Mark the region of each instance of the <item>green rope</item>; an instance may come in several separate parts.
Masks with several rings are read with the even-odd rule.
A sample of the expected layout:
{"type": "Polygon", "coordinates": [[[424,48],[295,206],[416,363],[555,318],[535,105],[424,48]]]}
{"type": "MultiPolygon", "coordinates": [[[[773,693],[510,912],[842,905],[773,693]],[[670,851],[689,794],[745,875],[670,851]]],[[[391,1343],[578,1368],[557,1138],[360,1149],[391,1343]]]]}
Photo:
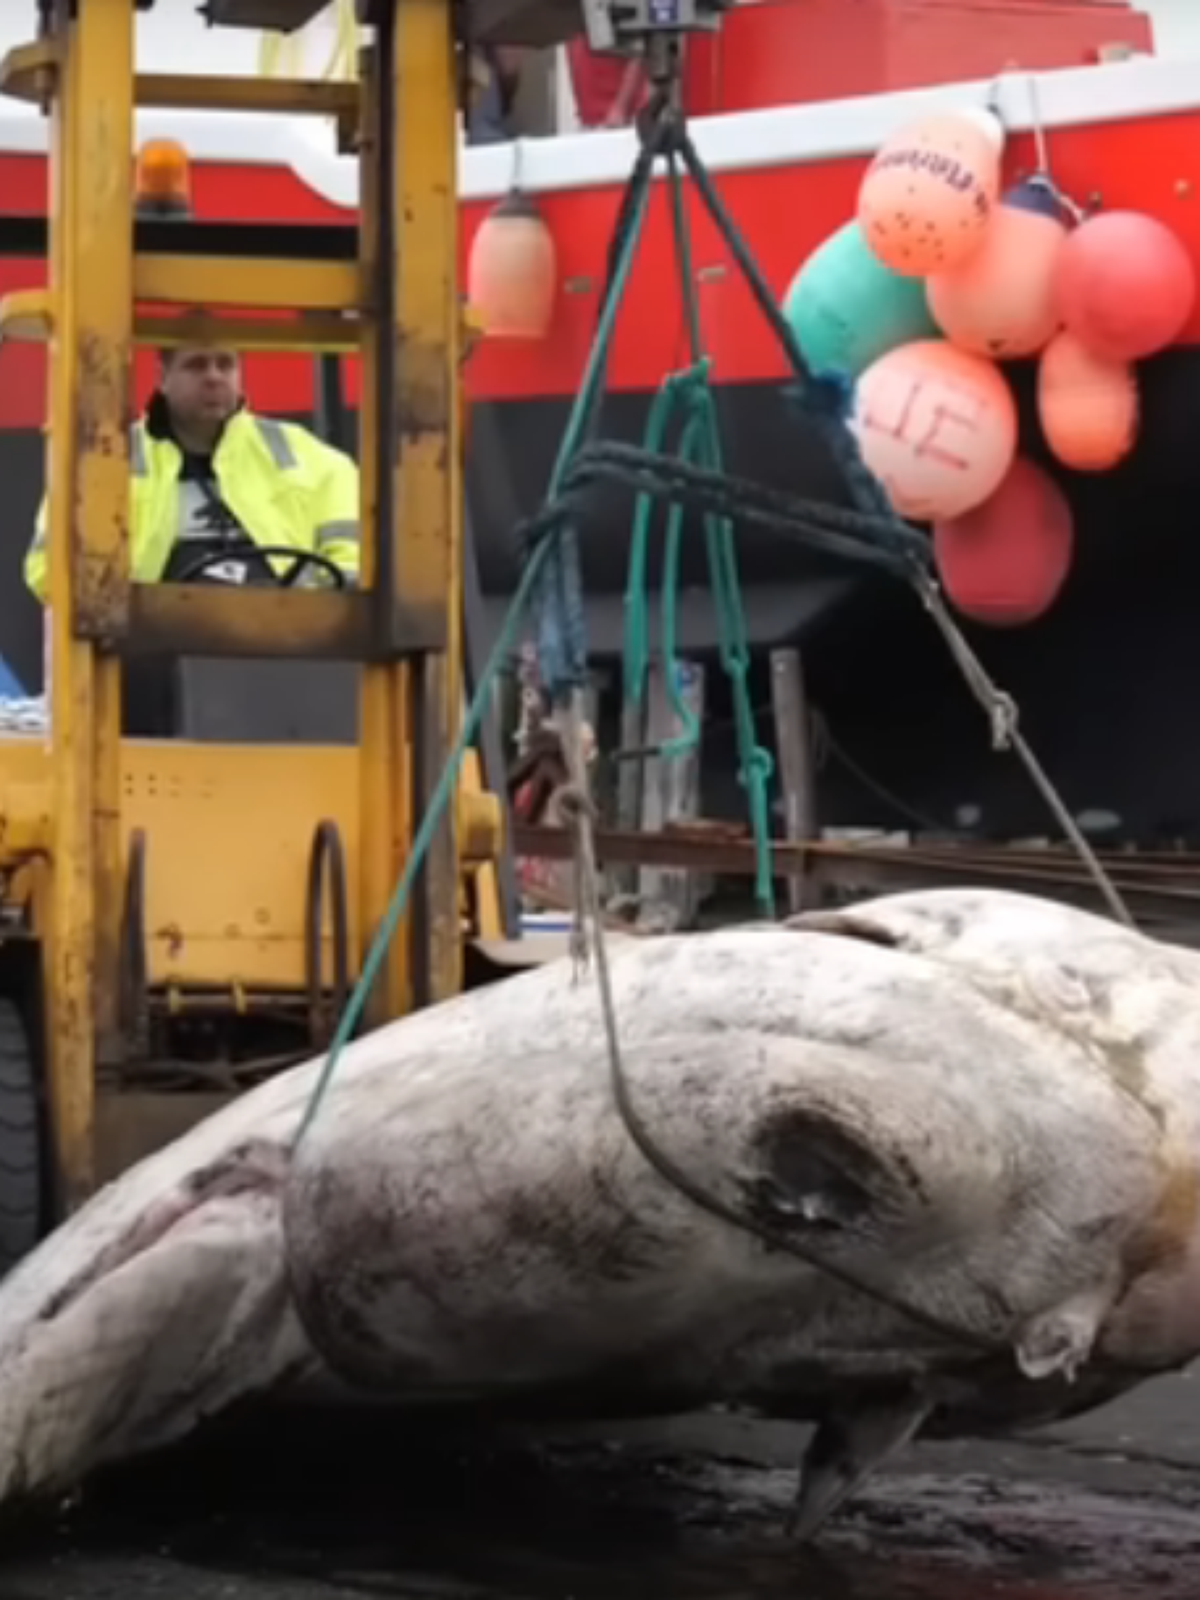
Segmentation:
{"type": "MultiPolygon", "coordinates": [[[[769,752],[757,742],[754,708],[749,679],[751,660],[736,555],[735,537],[731,519],[710,514],[705,517],[705,533],[711,585],[718,622],[722,663],[733,692],[740,781],[746,791],[756,858],[755,896],[761,915],[773,920],[775,913],[772,840],[770,828],[769,785],[775,767],[769,752]]],[[[701,464],[718,473],[724,470],[715,405],[706,378],[703,389],[697,396],[698,413],[702,420],[706,459],[701,464]]]]}
{"type": "MultiPolygon", "coordinates": [[[[685,507],[676,500],[669,507],[665,537],[661,605],[661,628],[666,688],[670,708],[681,726],[681,732],[673,739],[665,741],[660,748],[662,759],[677,759],[700,744],[699,720],[682,695],[682,676],[679,666],[677,636],[677,602],[685,507]]],[[[681,460],[695,460],[697,433],[700,419],[694,415],[688,418],[681,437],[679,453],[681,460]]]]}
{"type": "MultiPolygon", "coordinates": [[[[651,524],[655,507],[654,497],[645,492],[636,496],[624,598],[625,625],[623,663],[624,698],[627,704],[639,709],[643,703],[650,660],[647,569],[651,524]]],[[[663,582],[663,654],[668,661],[674,660],[675,628],[675,608],[666,604],[667,595],[677,583],[680,536],[685,508],[676,502],[669,507],[663,582]]],[[[645,449],[661,455],[668,429],[689,373],[674,373],[665,378],[652,403],[644,435],[645,449]]],[[[674,692],[675,673],[667,674],[674,692]]],[[[685,720],[692,714],[684,707],[685,720]]]]}

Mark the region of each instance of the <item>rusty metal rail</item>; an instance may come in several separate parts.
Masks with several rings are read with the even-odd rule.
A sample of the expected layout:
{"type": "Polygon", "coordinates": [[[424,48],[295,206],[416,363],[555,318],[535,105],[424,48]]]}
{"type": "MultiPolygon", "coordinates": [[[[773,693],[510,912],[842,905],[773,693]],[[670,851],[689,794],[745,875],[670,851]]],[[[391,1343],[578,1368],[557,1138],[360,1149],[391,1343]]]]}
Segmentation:
{"type": "MultiPolygon", "coordinates": [[[[1095,887],[1074,852],[1064,845],[1039,848],[957,844],[919,844],[899,846],[859,842],[820,841],[801,844],[780,842],[773,846],[774,869],[781,876],[804,874],[816,886],[855,894],[891,892],[955,884],[1014,890],[1098,909],[1095,887]]],[[[1200,924],[1200,853],[1114,851],[1099,853],[1103,866],[1141,923],[1200,924]]],[[[751,840],[716,830],[671,829],[653,833],[606,830],[597,832],[596,843],[601,864],[672,867],[728,876],[754,876],[754,848],[751,840]]],[[[518,824],[512,841],[519,856],[560,860],[571,858],[572,834],[565,829],[518,824]]]]}

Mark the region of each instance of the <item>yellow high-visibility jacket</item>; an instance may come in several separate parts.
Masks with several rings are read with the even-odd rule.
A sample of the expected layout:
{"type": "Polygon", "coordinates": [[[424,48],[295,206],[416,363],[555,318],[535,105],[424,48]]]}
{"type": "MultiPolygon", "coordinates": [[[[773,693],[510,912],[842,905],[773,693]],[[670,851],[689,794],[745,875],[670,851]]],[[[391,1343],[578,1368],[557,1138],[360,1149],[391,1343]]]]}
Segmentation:
{"type": "MultiPolygon", "coordinates": [[[[228,421],[214,453],[213,465],[220,496],[251,539],[260,546],[287,546],[321,553],[353,580],[359,576],[359,476],[353,459],[326,444],[299,424],[260,417],[243,408],[228,421]]],[[[130,432],[130,544],[133,581],[152,583],[162,578],[178,532],[181,451],[172,439],[159,436],[139,419],[130,432]]],[[[46,502],[43,498],[23,568],[28,587],[44,604],[47,586],[46,502]]],[[[282,557],[271,564],[284,571],[290,564],[282,557]]]]}

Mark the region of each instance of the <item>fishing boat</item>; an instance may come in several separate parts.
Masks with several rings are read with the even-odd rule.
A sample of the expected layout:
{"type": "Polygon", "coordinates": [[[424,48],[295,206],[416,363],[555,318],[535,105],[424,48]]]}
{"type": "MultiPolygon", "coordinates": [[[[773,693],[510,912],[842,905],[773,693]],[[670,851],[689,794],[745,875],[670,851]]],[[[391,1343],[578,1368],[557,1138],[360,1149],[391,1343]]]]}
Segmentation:
{"type": "MultiPolygon", "coordinates": [[[[1061,600],[1034,627],[966,630],[1025,713],[1026,726],[1075,812],[1107,816],[1117,836],[1145,844],[1200,837],[1200,760],[1194,754],[1190,684],[1200,679],[1200,632],[1193,623],[1200,568],[1195,524],[1200,482],[1195,416],[1200,379],[1200,305],[1171,349],[1141,365],[1138,446],[1112,472],[1060,474],[1076,516],[1075,562],[1061,600]]],[[[754,94],[736,81],[715,113],[693,117],[693,140],[773,290],[782,296],[800,264],[855,213],[856,194],[871,158],[899,127],[933,111],[992,107],[1006,127],[1006,183],[1048,166],[1057,185],[1084,207],[1131,208],[1164,221],[1200,262],[1200,97],[1192,64],[1147,56],[1108,61],[1098,46],[1139,14],[1093,4],[1092,45],[1071,44],[1079,66],[1016,70],[817,102],[744,106],[754,94]]],[[[822,815],[830,821],[1008,838],[1047,832],[1045,809],[1019,770],[991,750],[979,712],[908,593],[749,536],[738,547],[752,644],[802,646],[811,700],[820,708],[822,815]]],[[[470,359],[469,502],[487,609],[498,619],[517,570],[516,528],[539,504],[594,329],[613,220],[638,146],[633,130],[579,132],[464,150],[460,175],[463,273],[477,229],[516,182],[537,205],[555,242],[557,279],[551,331],[539,340],[483,340],[470,359]]],[[[838,501],[843,486],[779,391],[786,374],[780,350],[707,218],[692,204],[696,287],[730,469],[808,496],[838,501]]],[[[305,221],[347,220],[356,206],[356,160],[280,119],[141,112],[138,136],[176,138],[190,153],[198,215],[305,221]]],[[[42,479],[43,352],[15,342],[0,349],[0,474],[9,513],[0,615],[8,665],[31,687],[40,679],[40,616],[20,584],[19,563],[42,479]]],[[[687,357],[666,202],[658,186],[616,330],[604,433],[640,441],[653,392],[687,357]]],[[[619,653],[626,542],[602,499],[583,530],[590,642],[598,657],[619,653]]],[[[45,193],[44,126],[35,115],[0,114],[0,208],[9,215],[41,212],[45,193]]],[[[305,357],[249,357],[246,380],[258,410],[310,418],[316,401],[312,363],[305,357]]],[[[683,595],[680,648],[701,656],[716,642],[708,607],[683,595]]],[[[39,282],[41,263],[0,258],[0,293],[39,282]]],[[[1032,372],[1011,364],[1024,428],[1032,423],[1032,372]]],[[[729,762],[726,788],[705,809],[741,808],[729,762]]],[[[346,360],[343,390],[352,411],[357,374],[346,360]]],[[[149,356],[138,364],[139,394],[151,383],[149,356]]]]}

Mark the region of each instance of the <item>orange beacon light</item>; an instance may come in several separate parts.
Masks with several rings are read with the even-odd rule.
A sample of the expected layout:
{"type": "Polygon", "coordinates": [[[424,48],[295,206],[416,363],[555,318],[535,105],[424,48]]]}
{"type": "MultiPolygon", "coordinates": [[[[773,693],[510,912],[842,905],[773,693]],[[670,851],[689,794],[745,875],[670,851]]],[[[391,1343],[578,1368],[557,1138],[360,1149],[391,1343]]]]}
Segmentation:
{"type": "Polygon", "coordinates": [[[152,139],[143,144],[137,153],[135,172],[135,202],[137,214],[143,216],[186,218],[191,216],[191,179],[189,158],[182,145],[171,139],[152,139]]]}

